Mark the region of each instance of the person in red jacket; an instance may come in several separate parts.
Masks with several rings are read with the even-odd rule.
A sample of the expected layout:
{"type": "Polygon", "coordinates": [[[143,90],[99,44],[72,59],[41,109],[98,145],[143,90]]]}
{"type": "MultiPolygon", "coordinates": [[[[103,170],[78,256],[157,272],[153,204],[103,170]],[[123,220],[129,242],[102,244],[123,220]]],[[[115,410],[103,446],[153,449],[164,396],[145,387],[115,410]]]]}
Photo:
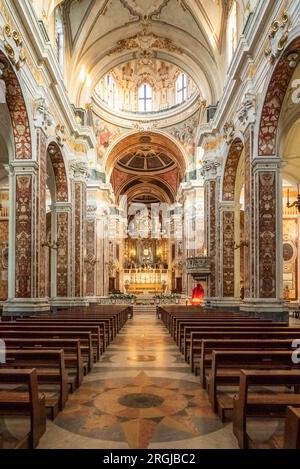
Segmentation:
{"type": "Polygon", "coordinates": [[[192,295],[192,299],[191,303],[194,305],[200,305],[203,303],[204,297],[204,290],[201,284],[199,282],[196,287],[193,290],[192,295]]]}

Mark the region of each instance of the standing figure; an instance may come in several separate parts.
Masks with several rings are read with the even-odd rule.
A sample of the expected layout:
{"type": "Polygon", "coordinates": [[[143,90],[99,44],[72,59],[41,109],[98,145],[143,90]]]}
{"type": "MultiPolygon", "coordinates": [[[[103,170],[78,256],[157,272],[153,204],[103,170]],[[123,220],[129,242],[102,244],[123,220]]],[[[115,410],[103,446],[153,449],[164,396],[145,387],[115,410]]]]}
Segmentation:
{"type": "Polygon", "coordinates": [[[202,305],[204,300],[204,290],[201,284],[199,282],[196,287],[193,289],[192,296],[192,305],[202,305]]]}

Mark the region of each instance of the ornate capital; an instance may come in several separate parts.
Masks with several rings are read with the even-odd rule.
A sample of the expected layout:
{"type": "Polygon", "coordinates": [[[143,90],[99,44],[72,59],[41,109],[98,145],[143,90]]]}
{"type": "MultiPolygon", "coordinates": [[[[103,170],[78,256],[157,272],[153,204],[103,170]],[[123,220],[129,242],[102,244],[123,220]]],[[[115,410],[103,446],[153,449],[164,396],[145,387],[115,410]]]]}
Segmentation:
{"type": "Polygon", "coordinates": [[[49,109],[48,103],[47,103],[45,98],[41,97],[35,100],[33,104],[33,115],[36,127],[41,127],[45,132],[49,126],[50,128],[53,124],[53,117],[49,109]]]}
{"type": "Polygon", "coordinates": [[[285,10],[280,17],[273,21],[269,32],[268,39],[268,45],[265,50],[265,54],[269,59],[270,63],[273,64],[283,51],[285,47],[288,40],[291,23],[289,16],[287,11],[285,10]]]}
{"type": "Polygon", "coordinates": [[[23,67],[26,62],[26,57],[25,50],[23,46],[23,40],[18,30],[13,30],[10,25],[6,24],[1,30],[1,34],[3,38],[4,48],[9,58],[18,71],[23,67]]]}
{"type": "Polygon", "coordinates": [[[249,124],[251,124],[255,123],[256,119],[256,97],[255,95],[251,93],[247,93],[242,103],[242,105],[239,111],[238,112],[238,120],[240,131],[243,132],[245,131],[249,124]]]}
{"type": "Polygon", "coordinates": [[[65,129],[64,125],[60,124],[58,124],[55,129],[56,137],[58,143],[62,148],[66,140],[65,133],[65,129]]]}
{"type": "Polygon", "coordinates": [[[217,160],[210,160],[212,161],[207,161],[203,163],[201,174],[204,179],[205,180],[214,179],[220,174],[218,174],[221,167],[221,162],[217,160]]]}
{"type": "Polygon", "coordinates": [[[69,165],[70,175],[71,178],[76,180],[81,181],[86,183],[88,179],[89,173],[88,167],[86,162],[79,160],[72,160],[69,165]]]}
{"type": "Polygon", "coordinates": [[[87,219],[90,221],[94,221],[96,217],[96,213],[98,208],[96,204],[92,203],[88,203],[87,208],[87,219]]]}
{"type": "Polygon", "coordinates": [[[229,146],[232,142],[234,137],[235,131],[235,127],[233,123],[234,122],[226,122],[224,126],[223,131],[224,139],[229,146]]]}

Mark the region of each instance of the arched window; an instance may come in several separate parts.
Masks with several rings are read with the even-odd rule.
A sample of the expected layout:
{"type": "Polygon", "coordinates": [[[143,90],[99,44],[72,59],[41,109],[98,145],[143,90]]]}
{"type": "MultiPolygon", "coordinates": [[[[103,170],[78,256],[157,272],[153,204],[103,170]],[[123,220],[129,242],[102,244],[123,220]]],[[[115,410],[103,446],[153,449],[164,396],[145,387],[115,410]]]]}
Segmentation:
{"type": "Polygon", "coordinates": [[[181,73],[177,79],[176,84],[176,103],[179,104],[183,103],[187,98],[187,86],[188,84],[187,75],[183,73],[181,73]]]}
{"type": "Polygon", "coordinates": [[[234,1],[229,15],[228,24],[227,38],[228,50],[228,64],[230,64],[237,46],[238,39],[237,34],[237,3],[238,2],[234,1]]]}
{"type": "Polygon", "coordinates": [[[63,7],[59,6],[55,9],[55,44],[56,56],[62,70],[63,72],[64,68],[64,28],[63,19],[62,8],[63,7]]]}
{"type": "Polygon", "coordinates": [[[152,110],[152,89],[150,85],[145,83],[144,85],[143,83],[139,89],[139,112],[151,112],[152,110]]]}

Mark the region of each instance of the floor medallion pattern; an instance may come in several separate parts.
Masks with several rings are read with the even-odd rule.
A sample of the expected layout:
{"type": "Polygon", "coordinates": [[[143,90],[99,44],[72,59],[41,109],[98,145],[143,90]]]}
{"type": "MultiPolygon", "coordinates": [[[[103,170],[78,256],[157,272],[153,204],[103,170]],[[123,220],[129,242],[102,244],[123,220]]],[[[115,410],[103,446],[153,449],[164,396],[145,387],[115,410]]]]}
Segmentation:
{"type": "Polygon", "coordinates": [[[193,376],[163,325],[153,315],[141,315],[131,319],[121,333],[111,345],[90,374],[86,377],[82,386],[69,399],[65,409],[58,416],[54,422],[49,422],[46,435],[41,440],[41,448],[207,448],[237,448],[236,441],[232,433],[231,423],[223,425],[212,411],[206,393],[201,387],[197,378],[193,376]]]}

